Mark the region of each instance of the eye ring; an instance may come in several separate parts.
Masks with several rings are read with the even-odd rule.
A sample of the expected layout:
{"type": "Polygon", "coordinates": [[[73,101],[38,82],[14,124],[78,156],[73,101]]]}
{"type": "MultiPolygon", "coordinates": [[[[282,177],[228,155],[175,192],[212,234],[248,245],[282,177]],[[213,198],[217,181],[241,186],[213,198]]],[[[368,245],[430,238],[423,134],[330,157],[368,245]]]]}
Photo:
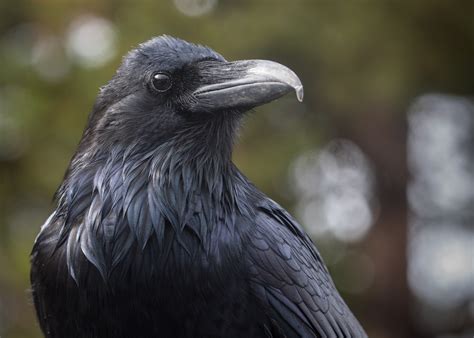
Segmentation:
{"type": "Polygon", "coordinates": [[[154,73],[151,79],[151,87],[157,92],[165,92],[171,88],[173,83],[172,82],[171,77],[169,74],[162,72],[158,72],[154,73]]]}

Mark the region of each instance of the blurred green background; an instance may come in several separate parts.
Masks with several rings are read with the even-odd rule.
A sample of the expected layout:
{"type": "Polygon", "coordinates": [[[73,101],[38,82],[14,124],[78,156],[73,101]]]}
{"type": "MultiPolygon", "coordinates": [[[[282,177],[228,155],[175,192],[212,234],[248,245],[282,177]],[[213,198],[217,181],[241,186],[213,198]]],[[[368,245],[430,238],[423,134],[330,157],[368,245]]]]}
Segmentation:
{"type": "Polygon", "coordinates": [[[316,241],[343,295],[371,337],[472,337],[474,330],[474,215],[473,162],[474,108],[469,96],[474,92],[474,1],[427,0],[423,1],[213,0],[107,1],[3,0],[0,7],[0,338],[40,337],[29,292],[29,253],[39,228],[55,206],[51,201],[76,146],[99,87],[111,78],[124,53],[153,36],[167,34],[212,47],[230,60],[257,58],[275,60],[290,67],[300,76],[305,88],[305,102],[300,105],[292,95],[260,108],[247,119],[234,155],[235,162],[260,188],[292,212],[316,241]]]}

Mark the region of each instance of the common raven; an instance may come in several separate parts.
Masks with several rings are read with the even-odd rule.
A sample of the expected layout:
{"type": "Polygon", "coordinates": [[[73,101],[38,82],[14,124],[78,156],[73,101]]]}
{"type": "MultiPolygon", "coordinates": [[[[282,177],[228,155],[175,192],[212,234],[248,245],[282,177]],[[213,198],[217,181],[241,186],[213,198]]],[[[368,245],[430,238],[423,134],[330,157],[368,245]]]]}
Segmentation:
{"type": "Polygon", "coordinates": [[[33,247],[31,277],[33,297],[41,328],[46,337],[74,338],[213,337],[366,337],[365,333],[338,293],[318,251],[300,225],[281,207],[257,189],[232,163],[231,157],[234,140],[242,118],[250,109],[278,98],[293,89],[302,101],[303,90],[300,80],[290,69],[272,61],[252,60],[229,62],[209,48],[167,36],[160,36],[142,44],[128,54],[110,82],[101,88],[79,145],[56,196],[57,208],[42,227],[33,247]]]}

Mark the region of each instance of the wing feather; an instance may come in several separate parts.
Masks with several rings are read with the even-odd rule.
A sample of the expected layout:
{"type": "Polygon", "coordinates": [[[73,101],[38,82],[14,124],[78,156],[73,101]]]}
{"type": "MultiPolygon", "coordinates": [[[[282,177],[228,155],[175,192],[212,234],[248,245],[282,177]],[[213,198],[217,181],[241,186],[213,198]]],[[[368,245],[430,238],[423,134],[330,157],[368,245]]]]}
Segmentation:
{"type": "Polygon", "coordinates": [[[251,280],[256,293],[261,297],[268,308],[271,319],[277,322],[288,337],[367,337],[362,328],[340,296],[320,255],[311,240],[298,223],[285,211],[273,201],[269,200],[260,206],[255,222],[254,230],[250,233],[247,251],[251,274],[251,280]]]}

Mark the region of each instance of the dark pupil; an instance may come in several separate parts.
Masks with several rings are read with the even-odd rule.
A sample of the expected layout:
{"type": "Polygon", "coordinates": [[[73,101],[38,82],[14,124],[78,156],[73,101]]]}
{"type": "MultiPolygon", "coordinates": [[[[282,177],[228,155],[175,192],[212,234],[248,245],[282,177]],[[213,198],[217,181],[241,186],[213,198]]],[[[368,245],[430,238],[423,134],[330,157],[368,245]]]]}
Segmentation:
{"type": "Polygon", "coordinates": [[[168,90],[171,86],[171,81],[168,75],[164,74],[155,74],[153,78],[153,87],[158,91],[164,91],[168,90]]]}

